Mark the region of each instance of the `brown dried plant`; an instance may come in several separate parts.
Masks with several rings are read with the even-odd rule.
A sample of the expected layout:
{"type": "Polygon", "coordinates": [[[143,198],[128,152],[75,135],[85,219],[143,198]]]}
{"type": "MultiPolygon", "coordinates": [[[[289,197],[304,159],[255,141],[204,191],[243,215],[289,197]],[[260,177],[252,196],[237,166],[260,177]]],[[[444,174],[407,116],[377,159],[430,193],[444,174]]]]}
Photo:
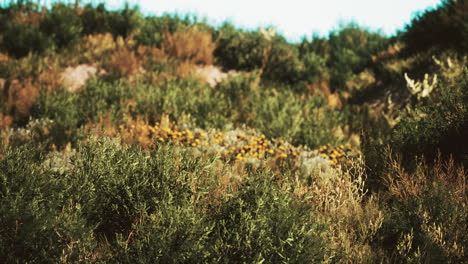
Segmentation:
{"type": "Polygon", "coordinates": [[[11,116],[0,113],[0,131],[7,128],[12,124],[13,120],[13,118],[11,116]]]}
{"type": "Polygon", "coordinates": [[[137,52],[135,52],[135,41],[131,35],[125,39],[121,37],[118,37],[115,42],[109,63],[107,66],[110,71],[118,76],[124,76],[132,78],[136,75],[140,73],[144,73],[143,64],[143,60],[139,57],[137,52]]]}
{"type": "Polygon", "coordinates": [[[467,186],[466,182],[467,172],[462,166],[456,166],[452,158],[444,162],[439,153],[439,156],[431,167],[423,163],[419,164],[417,169],[414,173],[410,173],[404,170],[400,165],[400,161],[396,158],[392,159],[389,163],[393,173],[387,174],[385,178],[386,184],[391,194],[396,196],[401,200],[409,199],[413,197],[420,197],[428,186],[434,186],[439,184],[443,186],[451,192],[453,198],[458,201],[462,202],[467,200],[467,186]]]}
{"type": "Polygon", "coordinates": [[[142,60],[138,57],[134,51],[127,48],[120,48],[114,52],[111,56],[111,58],[109,66],[109,70],[119,76],[123,76],[130,77],[140,73],[144,72],[142,65],[143,65],[142,60]]]}
{"type": "Polygon", "coordinates": [[[19,11],[15,13],[14,20],[15,21],[19,23],[23,23],[31,25],[35,27],[39,27],[40,23],[47,13],[47,11],[45,7],[42,8],[41,11],[34,10],[34,8],[30,8],[36,4],[30,3],[28,3],[28,4],[22,7],[19,11]]]}
{"type": "Polygon", "coordinates": [[[45,71],[44,71],[39,74],[38,79],[39,82],[47,87],[47,91],[50,92],[56,91],[61,84],[62,83],[60,75],[56,70],[50,69],[45,71]]]}
{"type": "Polygon", "coordinates": [[[8,89],[7,109],[17,113],[21,116],[27,116],[31,107],[35,102],[40,93],[40,89],[38,85],[34,83],[31,78],[29,78],[21,82],[17,80],[13,80],[10,85],[8,89]]]}
{"type": "Polygon", "coordinates": [[[13,59],[9,57],[8,54],[0,53],[0,63],[4,63],[8,62],[12,60],[13,59]]]}
{"type": "MultiPolygon", "coordinates": [[[[183,79],[187,79],[191,77],[197,77],[199,76],[195,74],[197,69],[196,65],[192,63],[189,61],[184,61],[180,63],[177,68],[176,73],[177,76],[183,79]]],[[[202,79],[200,78],[199,78],[200,80],[202,79]]]]}
{"type": "Polygon", "coordinates": [[[179,31],[171,34],[171,33],[167,31],[163,33],[162,49],[168,54],[182,60],[189,60],[196,64],[212,64],[214,61],[213,53],[216,48],[216,42],[213,41],[211,33],[198,30],[195,26],[185,31],[179,31]]]}

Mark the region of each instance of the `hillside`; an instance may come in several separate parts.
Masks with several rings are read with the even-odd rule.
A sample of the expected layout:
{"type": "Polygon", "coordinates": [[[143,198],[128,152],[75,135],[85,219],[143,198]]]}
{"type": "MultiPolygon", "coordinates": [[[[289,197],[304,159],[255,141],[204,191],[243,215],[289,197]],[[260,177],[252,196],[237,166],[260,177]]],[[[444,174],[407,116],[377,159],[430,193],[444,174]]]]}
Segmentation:
{"type": "Polygon", "coordinates": [[[216,28],[195,17],[171,15],[143,16],[139,10],[128,5],[117,11],[108,10],[104,4],[72,5],[56,3],[49,9],[27,1],[0,7],[0,263],[419,263],[465,263],[468,240],[467,180],[468,150],[468,0],[446,0],[434,9],[419,14],[395,36],[388,37],[351,23],[329,33],[327,37],[314,36],[299,43],[290,43],[272,28],[247,31],[228,23],[216,28]]]}

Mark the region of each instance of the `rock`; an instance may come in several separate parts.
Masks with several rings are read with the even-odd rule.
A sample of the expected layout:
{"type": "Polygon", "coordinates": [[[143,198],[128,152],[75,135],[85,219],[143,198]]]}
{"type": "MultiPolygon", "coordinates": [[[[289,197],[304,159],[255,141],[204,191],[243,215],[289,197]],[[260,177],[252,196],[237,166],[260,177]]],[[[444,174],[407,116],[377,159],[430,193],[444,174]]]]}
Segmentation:
{"type": "Polygon", "coordinates": [[[236,72],[232,70],[228,72],[223,72],[220,67],[218,67],[211,65],[207,65],[209,66],[197,66],[196,70],[196,74],[200,76],[202,80],[206,82],[212,87],[214,87],[225,79],[231,76],[237,76],[237,72],[236,72]]]}
{"type": "Polygon", "coordinates": [[[87,80],[91,78],[95,77],[98,72],[96,67],[84,64],[82,64],[75,67],[66,67],[65,71],[60,74],[60,78],[63,86],[66,90],[73,93],[76,92],[85,85],[87,80]]]}

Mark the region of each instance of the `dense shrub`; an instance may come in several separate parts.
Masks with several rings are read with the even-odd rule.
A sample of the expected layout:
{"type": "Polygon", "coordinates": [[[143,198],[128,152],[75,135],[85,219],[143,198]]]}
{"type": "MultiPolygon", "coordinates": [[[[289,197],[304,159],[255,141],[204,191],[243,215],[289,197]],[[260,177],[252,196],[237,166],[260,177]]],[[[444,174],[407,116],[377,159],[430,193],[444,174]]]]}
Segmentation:
{"type": "Polygon", "coordinates": [[[384,150],[389,148],[402,157],[402,165],[405,169],[414,170],[418,161],[423,160],[431,164],[440,151],[444,158],[452,157],[458,162],[467,165],[467,159],[468,155],[464,146],[466,141],[467,133],[467,114],[466,73],[465,62],[447,59],[440,62],[440,68],[437,73],[437,82],[430,84],[428,75],[424,81],[417,81],[414,85],[424,87],[421,91],[407,98],[403,106],[395,110],[394,117],[390,118],[394,125],[390,126],[384,122],[373,122],[374,128],[366,129],[363,144],[364,151],[368,161],[367,165],[372,169],[375,182],[379,181],[380,174],[386,170],[384,165],[388,157],[384,150]],[[432,90],[422,97],[422,90],[428,91],[427,87],[432,87],[432,90]]]}
{"type": "Polygon", "coordinates": [[[163,33],[168,32],[166,33],[172,34],[179,31],[185,31],[191,28],[195,27],[199,30],[204,32],[208,32],[213,31],[213,28],[205,23],[205,21],[199,22],[197,16],[188,16],[182,17],[178,15],[169,14],[165,14],[160,17],[150,16],[146,16],[135,37],[138,43],[146,46],[150,46],[161,47],[162,42],[163,38],[163,33]]]}
{"type": "Polygon", "coordinates": [[[449,49],[455,49],[459,52],[465,54],[468,47],[468,23],[466,19],[468,12],[468,2],[465,0],[443,0],[437,8],[430,9],[420,13],[406,26],[406,31],[401,36],[407,45],[406,51],[411,54],[418,52],[423,52],[428,50],[439,51],[443,51],[449,49]]]}
{"type": "Polygon", "coordinates": [[[464,162],[468,166],[467,153],[461,142],[466,142],[468,123],[468,113],[466,106],[468,103],[468,88],[467,84],[468,76],[466,70],[459,76],[454,76],[455,83],[450,83],[454,80],[444,79],[440,80],[431,95],[427,100],[423,99],[416,104],[413,110],[407,112],[403,117],[402,121],[396,126],[391,143],[393,147],[404,153],[404,160],[409,160],[417,155],[424,155],[428,160],[432,160],[436,157],[436,153],[440,150],[444,156],[454,155],[458,161],[464,162]]]}
{"type": "Polygon", "coordinates": [[[347,90],[346,83],[353,75],[363,71],[366,66],[371,62],[371,57],[384,48],[387,43],[387,38],[379,34],[360,27],[355,22],[342,26],[338,29],[330,33],[327,39],[315,36],[309,42],[306,38],[298,45],[300,53],[300,57],[305,66],[305,74],[310,80],[323,79],[330,79],[332,91],[337,90],[347,90]]]}
{"type": "Polygon", "coordinates": [[[45,34],[45,33],[39,30],[36,26],[28,24],[10,21],[6,23],[5,31],[2,34],[2,39],[0,43],[4,51],[11,55],[19,58],[28,55],[29,52],[42,53],[54,46],[53,45],[53,39],[45,34]]]}
{"type": "Polygon", "coordinates": [[[13,263],[32,262],[83,261],[89,259],[89,255],[96,246],[93,233],[94,227],[85,222],[82,204],[77,200],[72,198],[75,187],[64,175],[40,168],[41,164],[45,159],[32,144],[28,146],[7,149],[5,156],[0,159],[0,208],[1,212],[0,217],[1,226],[0,231],[0,259],[4,262],[13,263]]]}
{"type": "Polygon", "coordinates": [[[82,34],[86,36],[93,34],[112,33],[112,29],[111,20],[112,11],[106,9],[105,3],[101,3],[96,6],[89,4],[84,6],[81,12],[80,18],[82,22],[83,28],[82,34]]]}
{"type": "Polygon", "coordinates": [[[75,9],[62,3],[58,3],[53,5],[51,10],[47,14],[41,22],[40,26],[40,30],[52,38],[58,48],[63,48],[75,43],[80,39],[83,28],[81,20],[75,9]]]}
{"type": "Polygon", "coordinates": [[[468,238],[465,231],[468,215],[465,207],[467,200],[465,183],[466,179],[466,171],[461,167],[454,166],[453,161],[442,162],[439,156],[433,167],[420,164],[414,173],[407,173],[395,160],[391,165],[391,170],[385,177],[389,190],[387,200],[389,204],[389,212],[377,237],[382,240],[380,244],[389,252],[393,262],[408,263],[456,263],[465,262],[464,253],[468,238]]]}
{"type": "Polygon", "coordinates": [[[272,174],[264,171],[251,171],[255,176],[239,186],[239,194],[210,201],[201,198],[206,195],[203,191],[217,174],[213,161],[191,157],[190,153],[169,147],[159,146],[150,153],[134,147],[123,146],[116,140],[90,138],[80,143],[76,153],[68,157],[63,154],[56,156],[38,155],[36,146],[22,147],[8,150],[0,160],[1,192],[1,258],[6,261],[24,261],[39,262],[109,260],[124,262],[170,262],[191,261],[197,263],[216,261],[285,261],[292,263],[301,263],[305,261],[316,261],[322,258],[321,248],[322,242],[318,233],[322,231],[313,220],[310,207],[304,205],[281,187],[271,178],[272,174]],[[206,202],[219,205],[215,207],[207,206],[206,202]],[[200,188],[198,193],[193,193],[195,186],[200,188]],[[15,163],[19,158],[26,163],[15,163]],[[208,214],[200,212],[204,207],[208,214]]]}
{"type": "Polygon", "coordinates": [[[320,227],[314,223],[311,209],[292,198],[290,194],[279,188],[276,183],[261,173],[251,178],[241,185],[239,193],[221,205],[220,211],[213,216],[216,224],[213,231],[215,238],[213,242],[215,261],[248,263],[257,262],[280,263],[299,263],[319,261],[323,257],[321,249],[322,242],[320,238],[320,227]]]}
{"type": "Polygon", "coordinates": [[[244,71],[251,71],[260,68],[263,72],[262,78],[266,80],[286,83],[291,84],[299,80],[301,67],[300,63],[297,57],[298,53],[294,46],[286,42],[284,38],[276,34],[273,28],[267,29],[261,29],[254,31],[247,31],[237,30],[232,24],[226,23],[219,28],[215,34],[218,44],[214,54],[217,59],[217,63],[226,69],[234,69],[244,71]]]}
{"type": "Polygon", "coordinates": [[[330,58],[327,64],[331,71],[331,85],[333,89],[341,89],[345,88],[346,81],[351,78],[352,74],[358,73],[364,69],[371,60],[371,56],[385,47],[387,40],[385,37],[377,33],[370,32],[366,29],[362,29],[358,26],[354,24],[350,24],[337,31],[331,33],[329,37],[331,48],[330,58]]]}

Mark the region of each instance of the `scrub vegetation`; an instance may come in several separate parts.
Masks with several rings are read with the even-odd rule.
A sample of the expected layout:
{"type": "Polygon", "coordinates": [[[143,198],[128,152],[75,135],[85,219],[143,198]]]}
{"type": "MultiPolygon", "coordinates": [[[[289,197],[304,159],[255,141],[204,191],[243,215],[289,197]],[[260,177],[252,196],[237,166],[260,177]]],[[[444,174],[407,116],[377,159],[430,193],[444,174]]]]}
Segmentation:
{"type": "Polygon", "coordinates": [[[56,3],[47,8],[30,1],[3,3],[0,9],[0,263],[467,263],[468,228],[467,191],[468,140],[468,0],[444,0],[436,8],[420,13],[395,36],[388,37],[351,23],[331,32],[326,37],[313,36],[298,43],[290,43],[272,28],[252,30],[239,29],[227,22],[216,28],[194,16],[143,16],[138,8],[127,5],[119,10],[110,10],[104,4],[56,3]]]}

